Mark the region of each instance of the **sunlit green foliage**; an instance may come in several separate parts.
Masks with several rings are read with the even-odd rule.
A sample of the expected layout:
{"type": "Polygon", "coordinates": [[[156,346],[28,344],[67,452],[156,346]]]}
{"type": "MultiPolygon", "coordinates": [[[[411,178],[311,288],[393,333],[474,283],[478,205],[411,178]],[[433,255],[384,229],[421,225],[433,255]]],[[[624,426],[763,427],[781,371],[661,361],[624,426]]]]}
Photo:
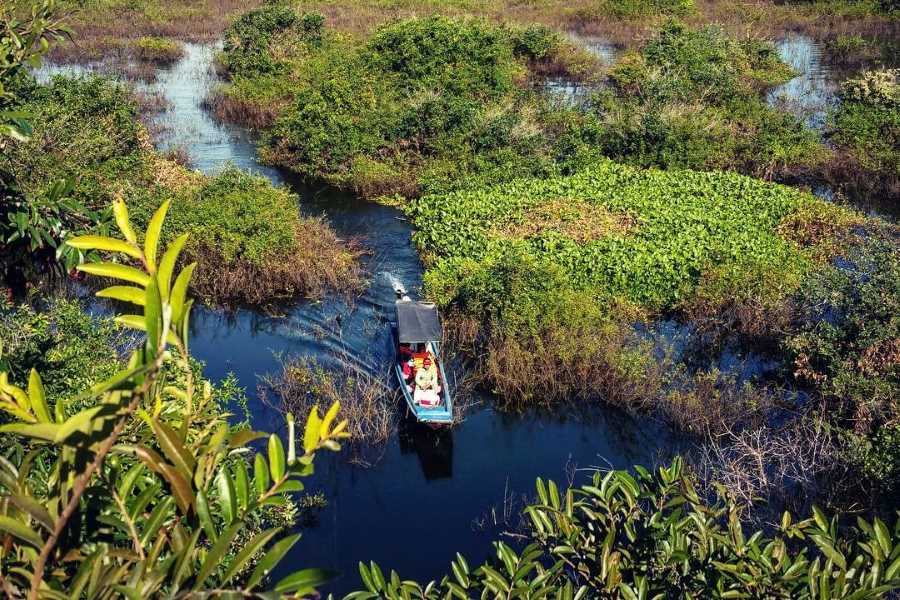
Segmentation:
{"type": "Polygon", "coordinates": [[[749,260],[766,262],[779,269],[803,269],[806,261],[802,253],[776,233],[776,226],[792,211],[815,200],[810,196],[786,187],[771,185],[734,174],[642,170],[603,161],[595,166],[570,177],[519,180],[508,184],[425,197],[415,202],[409,210],[417,227],[416,240],[433,261],[433,272],[425,277],[441,302],[452,300],[454,285],[481,270],[490,270],[497,257],[513,246],[562,268],[573,285],[603,295],[618,295],[652,308],[668,308],[689,295],[702,272],[711,266],[749,260]],[[568,217],[570,222],[584,217],[586,210],[606,211],[626,225],[597,233],[595,238],[576,241],[562,233],[567,217],[525,237],[502,234],[540,207],[556,200],[583,203],[585,208],[568,217]]]}
{"type": "Polygon", "coordinates": [[[80,303],[72,300],[59,299],[40,304],[37,308],[26,304],[0,307],[0,338],[3,342],[3,354],[0,370],[7,372],[12,381],[26,382],[30,369],[35,368],[41,373],[45,391],[50,402],[83,392],[95,383],[109,378],[122,367],[122,358],[118,352],[128,346],[128,340],[110,318],[93,318],[84,312],[80,303]]]}
{"type": "Polygon", "coordinates": [[[557,70],[590,70],[590,62],[571,49],[559,35],[544,27],[508,28],[477,21],[435,17],[406,20],[383,26],[364,42],[316,28],[322,24],[314,15],[293,14],[285,7],[267,7],[244,15],[226,34],[225,62],[233,82],[222,91],[223,97],[240,105],[245,121],[254,121],[250,113],[277,108],[278,117],[266,136],[264,156],[311,179],[322,179],[369,196],[397,192],[413,197],[424,187],[488,173],[485,177],[526,175],[554,170],[547,134],[538,123],[538,113],[544,109],[541,98],[525,85],[529,69],[552,62],[557,70]]]}
{"type": "Polygon", "coordinates": [[[830,520],[817,507],[810,518],[797,522],[787,511],[772,532],[747,532],[741,523],[737,505],[725,499],[711,504],[699,496],[679,459],[655,473],[636,466],[636,476],[626,471],[596,472],[589,483],[561,491],[554,482],[537,479],[537,499],[524,509],[530,523],[525,547],[519,553],[504,542],[495,542],[492,558],[473,569],[461,555],[451,565],[452,573],[427,585],[401,579],[394,571],[387,578],[376,564],[359,564],[364,590],[351,595],[347,599],[388,598],[498,597],[511,598],[553,597],[563,599],[593,597],[632,600],[647,598],[710,598],[875,599],[900,586],[900,523],[891,530],[883,521],[858,519],[856,528],[840,531],[836,517],[830,520]]]}
{"type": "MultiPolygon", "coordinates": [[[[168,202],[153,215],[140,244],[123,202],[117,201],[113,208],[121,239],[93,235],[71,238],[68,245],[121,255],[137,261],[140,268],[112,262],[81,264],[81,271],[115,280],[116,284],[97,293],[138,307],[138,314],[119,315],[115,320],[124,327],[144,332],[144,339],[123,368],[82,395],[49,398],[39,373],[32,368],[26,384],[10,380],[7,372],[0,373],[0,407],[14,419],[0,431],[18,440],[0,463],[0,530],[5,540],[0,556],[5,588],[35,599],[42,596],[103,597],[128,592],[143,597],[232,588],[248,593],[259,588],[300,535],[283,536],[281,527],[259,528],[267,506],[288,504],[290,493],[303,490],[299,479],[312,474],[314,454],[321,449],[338,450],[347,421],[336,422],[339,406],[336,402],[323,417],[313,408],[304,426],[298,455],[293,419],[288,420],[287,450],[277,434],[269,435],[266,454],[254,452],[247,444],[267,434],[231,427],[208,382],[197,378],[188,351],[191,304],[187,292],[195,263],[176,269],[186,234],[162,250],[160,240],[168,202]],[[251,539],[240,534],[250,527],[258,529],[251,539]]],[[[270,587],[279,594],[308,595],[329,576],[321,570],[309,569],[293,573],[270,587]]]]}
{"type": "Polygon", "coordinates": [[[666,168],[729,169],[768,178],[817,164],[824,157],[824,151],[814,132],[805,128],[797,118],[767,105],[760,93],[765,87],[788,79],[792,75],[787,66],[780,61],[772,44],[753,38],[738,41],[714,26],[694,30],[678,22],[670,22],[638,52],[627,53],[610,72],[612,88],[595,96],[595,114],[599,120],[597,142],[605,155],[642,166],[658,166],[666,168]]]}
{"type": "Polygon", "coordinates": [[[865,72],[858,78],[847,80],[842,86],[840,95],[841,101],[831,118],[832,139],[839,149],[846,153],[852,162],[847,168],[862,179],[880,179],[884,181],[883,188],[875,193],[887,193],[892,199],[900,198],[900,69],[865,72]]]}

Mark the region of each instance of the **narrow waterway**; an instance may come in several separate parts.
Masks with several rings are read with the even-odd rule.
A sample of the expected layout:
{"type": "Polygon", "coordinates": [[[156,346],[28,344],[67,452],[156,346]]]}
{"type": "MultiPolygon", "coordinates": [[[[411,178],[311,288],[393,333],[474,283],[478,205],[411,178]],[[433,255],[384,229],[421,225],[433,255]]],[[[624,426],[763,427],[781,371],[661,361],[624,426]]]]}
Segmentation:
{"type": "MultiPolygon", "coordinates": [[[[489,399],[482,398],[471,408],[464,422],[450,431],[437,432],[405,422],[368,468],[349,463],[345,454],[323,456],[307,486],[307,493],[323,493],[328,504],[303,525],[303,537],[281,566],[282,572],[310,566],[334,569],[341,574],[326,591],[341,593],[359,588],[357,562],[374,560],[386,569],[396,569],[402,577],[426,580],[443,576],[458,551],[474,563],[485,558],[500,531],[516,526],[523,499],[531,496],[538,475],[564,482],[594,466],[623,468],[636,464],[654,464],[678,442],[662,425],[648,418],[636,419],[615,410],[598,408],[577,416],[533,412],[519,416],[494,410],[489,399]]],[[[206,375],[217,382],[233,372],[249,395],[254,427],[275,431],[283,426],[281,414],[260,402],[256,393],[261,376],[279,370],[279,357],[307,356],[328,364],[340,362],[368,372],[383,370],[391,355],[389,326],[395,300],[388,278],[398,278],[413,292],[421,287],[423,268],[410,239],[411,227],[398,210],[332,192],[292,186],[301,196],[303,213],[324,215],[342,236],[358,239],[370,253],[363,259],[371,283],[362,295],[351,302],[333,297],[317,303],[303,303],[277,317],[246,310],[227,313],[206,308],[194,311],[191,353],[206,363],[206,375]]],[[[162,149],[183,148],[195,169],[214,174],[230,162],[268,177],[276,183],[290,185],[291,178],[258,163],[252,138],[242,129],[216,123],[202,105],[215,78],[211,67],[215,48],[189,44],[183,61],[160,73],[155,83],[140,86],[143,93],[163,95],[167,109],[152,118],[156,145],[162,149]]],[[[42,79],[60,70],[44,67],[42,79]]]]}
{"type": "Polygon", "coordinates": [[[777,41],[776,48],[780,58],[794,70],[796,74],[792,79],[772,89],[768,94],[768,102],[773,105],[781,105],[804,120],[807,126],[821,131],[825,128],[828,111],[835,106],[837,86],[833,73],[824,60],[824,53],[821,43],[801,34],[792,34],[777,41]]]}

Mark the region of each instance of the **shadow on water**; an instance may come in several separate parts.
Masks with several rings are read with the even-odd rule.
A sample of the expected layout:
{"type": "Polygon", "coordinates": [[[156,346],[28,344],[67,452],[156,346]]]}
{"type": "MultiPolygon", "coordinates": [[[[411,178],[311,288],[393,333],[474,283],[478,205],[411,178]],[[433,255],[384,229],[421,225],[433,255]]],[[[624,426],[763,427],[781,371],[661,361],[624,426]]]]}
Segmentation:
{"type": "MultiPolygon", "coordinates": [[[[491,505],[504,500],[509,489],[530,496],[536,476],[567,480],[567,466],[627,467],[635,463],[650,464],[678,444],[663,426],[649,419],[639,420],[614,410],[597,408],[575,417],[542,412],[511,415],[494,410],[489,402],[481,402],[455,430],[436,432],[404,421],[399,434],[388,441],[379,462],[366,469],[351,465],[340,455],[323,456],[306,490],[324,492],[327,502],[281,568],[287,571],[310,565],[334,569],[343,575],[327,590],[340,593],[358,588],[357,562],[372,559],[406,577],[428,579],[441,577],[458,551],[474,562],[485,557],[497,532],[472,527],[474,522],[491,505]]],[[[293,187],[303,198],[302,212],[325,215],[341,236],[358,239],[371,253],[363,259],[372,283],[358,299],[328,298],[321,302],[303,303],[276,317],[244,309],[229,313],[203,307],[194,312],[191,352],[206,364],[206,375],[217,382],[232,372],[248,391],[254,427],[278,431],[283,425],[282,417],[255,398],[259,376],[279,370],[279,355],[314,357],[325,363],[339,361],[370,373],[391,356],[389,321],[393,315],[394,296],[389,278],[400,279],[413,293],[421,288],[423,267],[411,241],[411,226],[397,209],[361,201],[340,193],[313,190],[292,183],[289,177],[258,164],[252,139],[241,129],[216,123],[202,106],[215,77],[211,68],[215,48],[188,44],[185,58],[144,88],[144,92],[164,95],[168,108],[155,118],[159,128],[156,143],[159,148],[184,147],[196,169],[212,174],[229,162],[293,187]]],[[[54,69],[44,67],[44,77],[54,69]]]]}

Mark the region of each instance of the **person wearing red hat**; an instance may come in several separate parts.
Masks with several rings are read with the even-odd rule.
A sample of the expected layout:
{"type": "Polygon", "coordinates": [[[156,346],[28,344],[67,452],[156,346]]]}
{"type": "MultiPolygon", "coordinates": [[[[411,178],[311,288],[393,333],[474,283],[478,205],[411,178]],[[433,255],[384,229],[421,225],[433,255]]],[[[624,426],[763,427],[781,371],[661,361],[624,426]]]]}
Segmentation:
{"type": "Polygon", "coordinates": [[[421,368],[416,371],[415,379],[416,387],[414,397],[414,401],[418,404],[424,407],[429,407],[436,406],[440,403],[438,373],[432,356],[430,354],[425,357],[421,368]]]}

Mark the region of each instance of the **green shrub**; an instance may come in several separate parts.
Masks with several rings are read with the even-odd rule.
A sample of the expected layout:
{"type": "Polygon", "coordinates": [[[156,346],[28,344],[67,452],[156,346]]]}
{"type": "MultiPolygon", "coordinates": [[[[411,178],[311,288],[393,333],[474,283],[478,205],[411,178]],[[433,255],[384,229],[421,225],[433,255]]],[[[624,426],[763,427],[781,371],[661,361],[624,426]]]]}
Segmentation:
{"type": "MultiPolygon", "coordinates": [[[[780,524],[753,533],[740,523],[739,507],[732,499],[704,500],[680,458],[654,472],[636,466],[634,475],[627,471],[596,472],[586,484],[561,490],[553,481],[536,480],[536,499],[524,509],[528,527],[520,548],[514,549],[503,542],[494,542],[492,556],[474,568],[459,554],[451,565],[451,574],[427,584],[403,580],[403,593],[429,600],[448,596],[524,598],[541,597],[663,598],[697,597],[720,599],[737,597],[788,598],[801,600],[851,598],[877,599],[900,587],[900,523],[891,528],[879,519],[859,519],[855,527],[839,527],[838,517],[830,519],[817,507],[809,518],[797,522],[789,512],[783,513],[780,524]]],[[[357,596],[392,597],[401,577],[393,571],[386,577],[375,563],[359,566],[363,589],[357,596]]]]}
{"type": "Polygon", "coordinates": [[[900,419],[900,260],[897,248],[897,230],[887,227],[886,231],[871,230],[866,233],[865,241],[850,248],[840,266],[819,270],[807,278],[796,297],[796,324],[783,342],[793,375],[801,384],[812,387],[824,398],[829,413],[848,433],[855,449],[848,454],[852,463],[859,465],[883,493],[900,493],[900,483],[895,469],[885,467],[885,459],[900,452],[895,431],[900,419]]]}
{"type": "Polygon", "coordinates": [[[840,151],[846,155],[852,163],[849,170],[858,170],[856,178],[883,181],[882,187],[873,193],[886,195],[891,198],[900,197],[900,70],[865,71],[860,77],[847,80],[841,86],[840,103],[831,116],[831,138],[840,151]]]}
{"type": "Polygon", "coordinates": [[[138,39],[135,43],[139,59],[148,62],[154,63],[161,66],[166,66],[172,64],[183,56],[184,50],[182,44],[172,39],[152,36],[146,36],[138,39]]]}
{"type": "Polygon", "coordinates": [[[694,0],[600,0],[595,11],[601,14],[614,16],[620,18],[633,19],[660,16],[685,16],[696,11],[694,0]]]}
{"type": "Polygon", "coordinates": [[[603,155],[642,166],[657,166],[665,168],[727,169],[769,178],[812,169],[828,156],[816,133],[806,128],[799,119],[783,111],[768,106],[759,93],[762,88],[787,79],[791,74],[787,66],[780,61],[772,44],[751,38],[738,42],[714,26],[694,30],[678,22],[669,22],[640,51],[627,54],[610,72],[613,88],[594,97],[594,110],[600,122],[597,142],[603,155]]]}
{"type": "Polygon", "coordinates": [[[26,197],[40,195],[59,179],[68,178],[76,184],[70,197],[87,207],[97,209],[108,206],[123,181],[141,176],[146,165],[146,154],[141,144],[141,127],[137,118],[137,106],[132,96],[124,87],[99,77],[69,78],[56,76],[48,86],[36,86],[16,109],[27,113],[35,133],[29,140],[9,143],[0,157],[0,165],[13,176],[18,187],[26,197]]]}
{"type": "MultiPolygon", "coordinates": [[[[263,154],[270,162],[284,166],[308,178],[323,180],[368,196],[397,193],[408,195],[459,185],[459,181],[546,173],[552,160],[548,146],[550,138],[539,122],[546,107],[536,93],[521,86],[527,67],[585,71],[587,67],[564,47],[560,35],[545,27],[505,28],[479,21],[434,17],[404,20],[381,27],[360,48],[357,40],[326,33],[315,48],[303,42],[303,34],[294,30],[279,38],[279,52],[259,46],[253,52],[270,57],[276,54],[289,75],[275,78],[236,67],[231,70],[233,85],[225,92],[232,101],[281,105],[280,97],[285,107],[265,137],[263,154]],[[388,175],[396,174],[393,186],[388,175]]],[[[239,61],[242,50],[227,51],[239,61]]]]}
{"type": "Polygon", "coordinates": [[[127,349],[128,340],[119,330],[111,318],[93,318],[84,312],[80,303],[73,300],[57,299],[37,308],[27,304],[0,306],[0,339],[3,345],[0,370],[8,373],[11,380],[23,384],[28,381],[29,371],[34,368],[41,372],[48,399],[52,402],[62,398],[80,394],[96,383],[112,376],[124,365],[120,353],[127,349]]]}

